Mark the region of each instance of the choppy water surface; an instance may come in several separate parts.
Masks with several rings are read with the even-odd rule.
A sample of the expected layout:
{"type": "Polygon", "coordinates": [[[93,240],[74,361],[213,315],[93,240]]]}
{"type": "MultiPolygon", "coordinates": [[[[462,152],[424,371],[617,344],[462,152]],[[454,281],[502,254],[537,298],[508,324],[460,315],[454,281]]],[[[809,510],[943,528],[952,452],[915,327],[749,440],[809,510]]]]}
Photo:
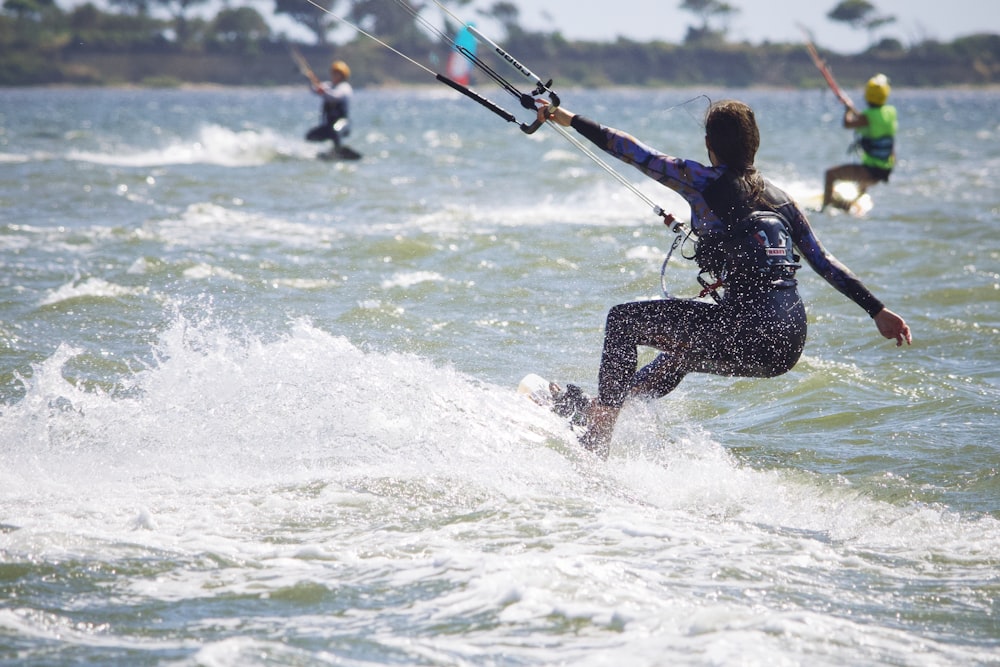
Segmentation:
{"type": "MultiPolygon", "coordinates": [[[[518,378],[532,371],[594,391],[605,311],[619,301],[658,296],[660,265],[672,239],[646,205],[549,128],[528,136],[443,87],[411,91],[359,91],[354,107],[356,163],[324,163],[301,137],[318,116],[316,100],[300,89],[188,91],[5,90],[0,98],[0,664],[207,665],[669,665],[995,665],[1000,644],[1000,523],[998,190],[1000,134],[996,92],[898,90],[901,164],[865,219],[815,213],[812,221],[825,243],[913,326],[914,345],[900,350],[880,338],[866,315],[807,269],[801,273],[811,332],[803,359],[787,376],[766,380],[691,376],[667,399],[626,409],[606,463],[581,452],[565,424],[514,393],[518,378]]],[[[703,157],[700,94],[741,97],[755,106],[764,136],[758,164],[777,183],[803,197],[820,188],[823,168],[849,158],[836,102],[816,91],[566,91],[563,104],[683,156],[703,157]]],[[[623,166],[625,176],[657,203],[684,216],[679,198],[623,166]]],[[[694,292],[692,265],[680,262],[666,273],[673,286],[694,292]]]]}

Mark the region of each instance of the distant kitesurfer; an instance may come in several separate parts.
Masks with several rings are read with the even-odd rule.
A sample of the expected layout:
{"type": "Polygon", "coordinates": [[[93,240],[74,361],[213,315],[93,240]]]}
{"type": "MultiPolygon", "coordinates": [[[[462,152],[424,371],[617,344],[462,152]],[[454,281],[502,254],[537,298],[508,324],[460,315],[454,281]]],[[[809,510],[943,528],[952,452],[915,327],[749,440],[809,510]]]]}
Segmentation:
{"type": "Polygon", "coordinates": [[[322,122],[308,131],[306,139],[312,142],[333,141],[334,146],[330,156],[341,156],[346,152],[354,153],[343,145],[343,140],[350,134],[349,108],[353,90],[349,81],[351,74],[349,66],[341,60],[334,60],[330,67],[330,82],[323,82],[308,68],[304,72],[309,79],[313,92],[322,97],[322,122]]]}
{"type": "Polygon", "coordinates": [[[887,77],[883,74],[876,74],[866,84],[864,95],[868,107],[860,112],[849,106],[845,106],[842,127],[855,130],[858,136],[857,145],[861,152],[861,162],[838,165],[826,171],[822,208],[832,205],[847,209],[851,202],[838,201],[834,194],[835,184],[839,181],[851,181],[857,184],[859,196],[865,193],[868,187],[879,182],[887,182],[895,163],[894,137],[897,131],[897,109],[887,103],[891,88],[887,77]]]}
{"type": "Polygon", "coordinates": [[[903,319],[883,305],[846,266],[824,249],[799,206],[758,172],[753,162],[759,146],[759,130],[751,107],[731,99],[711,104],[705,122],[709,166],[661,153],[623,132],[599,124],[561,107],[551,110],[546,100],[538,100],[540,117],[571,128],[607,152],[682,195],[691,207],[691,227],[697,238],[696,258],[700,269],[716,282],[710,287],[724,290],[717,303],[671,298],[614,305],[607,317],[596,399],[590,400],[571,384],[565,392],[552,386],[557,412],[568,416],[577,410],[587,427],[580,440],[585,447],[606,457],[613,429],[623,404],[629,397],[658,398],[670,393],[689,372],[742,377],[773,377],[789,371],[799,358],[806,340],[806,311],[798,293],[795,275],[798,259],[792,244],[818,274],[872,316],[880,334],[900,345],[911,342],[911,331],[903,319]],[[651,363],[637,371],[639,345],[662,351],[651,363]]]}

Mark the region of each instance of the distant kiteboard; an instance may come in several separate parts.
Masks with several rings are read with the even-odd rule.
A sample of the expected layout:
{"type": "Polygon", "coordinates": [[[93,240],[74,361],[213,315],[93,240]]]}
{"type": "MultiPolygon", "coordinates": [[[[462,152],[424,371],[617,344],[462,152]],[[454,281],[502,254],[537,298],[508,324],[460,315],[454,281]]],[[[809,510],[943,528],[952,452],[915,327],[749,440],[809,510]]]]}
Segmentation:
{"type": "Polygon", "coordinates": [[[322,152],[317,155],[317,158],[328,161],[350,161],[362,159],[362,155],[353,149],[347,146],[342,146],[338,149],[332,149],[328,151],[322,152]]]}
{"type": "MultiPolygon", "coordinates": [[[[863,217],[871,211],[874,205],[872,198],[868,193],[860,194],[856,184],[848,181],[842,181],[835,184],[831,206],[847,213],[854,217],[863,217]]],[[[822,204],[823,192],[816,192],[802,198],[799,203],[806,209],[812,211],[820,211],[822,204]]]]}

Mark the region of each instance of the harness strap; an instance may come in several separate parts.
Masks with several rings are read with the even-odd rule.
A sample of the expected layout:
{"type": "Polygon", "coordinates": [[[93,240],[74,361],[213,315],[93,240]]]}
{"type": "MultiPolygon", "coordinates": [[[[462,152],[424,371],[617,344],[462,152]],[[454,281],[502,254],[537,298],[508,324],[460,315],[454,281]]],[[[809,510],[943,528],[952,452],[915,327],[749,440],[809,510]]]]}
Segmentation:
{"type": "Polygon", "coordinates": [[[718,300],[717,294],[715,293],[717,289],[723,286],[724,281],[720,278],[715,283],[709,284],[699,278],[699,282],[703,285],[703,289],[699,292],[698,298],[701,298],[711,294],[718,300]]]}

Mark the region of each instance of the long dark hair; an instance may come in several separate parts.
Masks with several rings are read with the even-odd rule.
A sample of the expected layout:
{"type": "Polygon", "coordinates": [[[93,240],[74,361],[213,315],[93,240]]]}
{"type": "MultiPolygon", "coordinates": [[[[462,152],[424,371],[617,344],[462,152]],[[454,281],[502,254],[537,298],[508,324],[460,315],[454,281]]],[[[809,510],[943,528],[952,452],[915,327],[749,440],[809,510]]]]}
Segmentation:
{"type": "Polygon", "coordinates": [[[760,144],[760,136],[753,110],[745,103],[735,100],[722,100],[711,104],[706,114],[705,127],[708,144],[720,162],[727,166],[739,180],[743,181],[745,192],[753,199],[757,199],[763,192],[765,185],[754,164],[755,156],[760,144]]]}

